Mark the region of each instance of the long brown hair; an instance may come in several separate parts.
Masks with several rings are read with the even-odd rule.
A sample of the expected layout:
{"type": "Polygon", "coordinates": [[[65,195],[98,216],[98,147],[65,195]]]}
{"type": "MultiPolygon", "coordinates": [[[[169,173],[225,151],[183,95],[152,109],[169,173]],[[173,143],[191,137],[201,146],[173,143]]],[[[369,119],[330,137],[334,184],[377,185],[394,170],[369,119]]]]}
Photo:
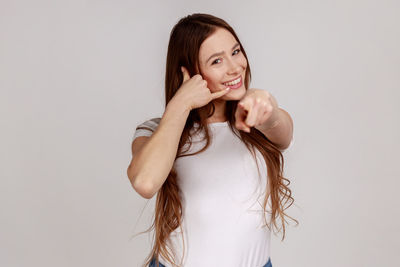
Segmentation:
{"type": "MultiPolygon", "coordinates": [[[[170,35],[166,64],[165,89],[166,105],[173,98],[183,81],[183,75],[180,68],[185,65],[191,77],[200,72],[199,51],[202,42],[219,28],[224,28],[232,34],[240,45],[242,53],[247,59],[247,55],[234,30],[223,20],[212,15],[195,13],[182,18],[173,28],[170,35]]],[[[234,116],[238,101],[226,101],[226,116],[229,126],[233,133],[241,139],[252,154],[256,161],[255,148],[260,151],[267,165],[268,180],[267,187],[269,186],[272,207],[271,216],[271,224],[279,231],[283,229],[282,241],[285,236],[285,216],[293,219],[298,225],[298,221],[287,215],[284,211],[291,206],[294,201],[289,188],[290,181],[282,176],[284,167],[284,160],[281,152],[274,143],[269,140],[263,133],[252,127],[250,133],[239,131],[240,137],[234,130],[235,120],[234,116]],[[282,228],[278,228],[277,220],[281,222],[282,228]]],[[[147,257],[144,266],[148,265],[154,256],[158,267],[159,254],[174,266],[178,266],[167,242],[169,234],[179,227],[181,228],[182,216],[182,208],[179,185],[177,181],[177,173],[173,167],[157,195],[153,225],[146,232],[155,229],[155,238],[151,253],[147,257]]],[[[180,139],[176,158],[200,153],[208,148],[210,141],[209,129],[206,122],[207,118],[213,115],[215,109],[215,105],[211,102],[203,107],[191,110],[188,117],[180,139]],[[190,130],[194,127],[194,123],[198,123],[199,127],[205,134],[206,144],[201,150],[191,154],[186,154],[183,148],[186,143],[192,144],[190,130]]],[[[248,90],[251,77],[250,67],[248,63],[245,78],[245,86],[248,90]]],[[[272,230],[265,217],[268,195],[267,193],[263,202],[264,218],[264,223],[272,230]]],[[[183,244],[184,239],[182,234],[183,244]]]]}

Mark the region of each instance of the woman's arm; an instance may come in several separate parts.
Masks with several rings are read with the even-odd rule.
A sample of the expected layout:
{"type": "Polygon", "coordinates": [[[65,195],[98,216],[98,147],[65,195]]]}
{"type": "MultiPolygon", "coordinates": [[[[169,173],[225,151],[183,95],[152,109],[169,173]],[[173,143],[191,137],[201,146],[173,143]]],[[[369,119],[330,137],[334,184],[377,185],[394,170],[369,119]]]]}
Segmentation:
{"type": "Polygon", "coordinates": [[[262,125],[254,127],[259,130],[270,140],[277,145],[279,149],[283,150],[289,147],[291,141],[293,136],[293,121],[291,117],[288,112],[281,108],[278,108],[277,113],[278,118],[273,125],[262,125]]]}
{"type": "Polygon", "coordinates": [[[127,173],[133,187],[141,196],[148,199],[152,198],[161,187],[167,178],[175,160],[180,139],[183,130],[190,111],[184,104],[176,101],[176,99],[172,99],[168,104],[157,128],[151,136],[146,138],[134,139],[132,146],[132,160],[127,170],[127,173]]]}

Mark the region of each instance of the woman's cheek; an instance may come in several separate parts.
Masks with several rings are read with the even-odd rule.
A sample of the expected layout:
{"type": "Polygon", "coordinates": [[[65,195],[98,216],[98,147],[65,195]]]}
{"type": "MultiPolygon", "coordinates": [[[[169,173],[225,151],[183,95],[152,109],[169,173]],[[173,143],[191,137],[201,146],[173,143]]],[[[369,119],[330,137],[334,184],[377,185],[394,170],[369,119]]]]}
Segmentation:
{"type": "Polygon", "coordinates": [[[240,58],[239,64],[246,68],[247,68],[247,61],[243,54],[242,55],[240,58]]]}
{"type": "Polygon", "coordinates": [[[207,87],[213,92],[215,92],[221,90],[221,82],[219,82],[222,80],[216,77],[209,76],[207,80],[206,78],[207,83],[207,87]]]}

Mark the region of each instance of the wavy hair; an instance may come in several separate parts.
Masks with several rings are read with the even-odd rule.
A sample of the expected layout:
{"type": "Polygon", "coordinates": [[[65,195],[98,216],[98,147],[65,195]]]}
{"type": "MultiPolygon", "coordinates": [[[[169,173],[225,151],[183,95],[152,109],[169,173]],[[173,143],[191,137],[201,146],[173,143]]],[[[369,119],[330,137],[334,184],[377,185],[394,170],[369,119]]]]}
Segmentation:
{"type": "MultiPolygon", "coordinates": [[[[200,72],[199,51],[201,45],[205,39],[215,32],[217,28],[224,28],[232,34],[240,45],[242,53],[247,60],[247,55],[234,30],[228,23],[221,19],[208,14],[195,13],[182,18],[173,28],[170,34],[166,63],[165,86],[165,107],[173,97],[183,82],[183,74],[180,67],[185,65],[191,77],[200,72]]],[[[285,237],[285,217],[292,218],[298,225],[298,221],[287,215],[284,211],[291,206],[294,201],[289,186],[290,182],[287,178],[283,177],[284,159],[280,149],[261,132],[253,127],[249,133],[242,131],[235,132],[235,113],[238,101],[226,101],[226,116],[229,127],[235,135],[241,139],[252,154],[257,164],[255,148],[261,152],[267,166],[267,177],[271,200],[271,222],[267,222],[265,215],[268,198],[267,193],[263,202],[264,220],[265,224],[271,231],[271,223],[278,232],[283,231],[282,242],[285,237]],[[278,227],[278,220],[282,227],[278,227]]],[[[157,194],[153,223],[145,233],[154,229],[153,244],[151,252],[146,259],[143,266],[147,266],[154,256],[158,267],[158,259],[161,254],[172,266],[179,266],[167,242],[169,234],[179,227],[182,231],[182,207],[180,195],[180,188],[178,183],[176,170],[172,168],[167,178],[157,194]]],[[[212,101],[206,105],[190,111],[180,139],[176,159],[180,157],[198,154],[207,149],[210,144],[210,135],[206,120],[214,114],[215,107],[212,101]],[[198,131],[204,131],[206,143],[201,150],[191,154],[185,154],[183,147],[187,143],[191,144],[191,130],[197,122],[199,126],[198,131]]],[[[251,78],[251,71],[248,63],[244,83],[247,91],[251,78]]],[[[182,233],[183,249],[185,241],[182,233]]],[[[182,255],[182,263],[184,255],[182,255]]]]}

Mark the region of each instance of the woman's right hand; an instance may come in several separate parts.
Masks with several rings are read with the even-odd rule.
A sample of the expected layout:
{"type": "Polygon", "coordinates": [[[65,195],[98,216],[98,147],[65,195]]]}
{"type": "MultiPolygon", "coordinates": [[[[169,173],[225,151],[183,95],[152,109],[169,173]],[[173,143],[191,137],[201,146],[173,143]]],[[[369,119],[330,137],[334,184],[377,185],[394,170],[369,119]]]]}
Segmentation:
{"type": "Polygon", "coordinates": [[[207,81],[203,79],[201,75],[197,74],[192,77],[190,77],[189,73],[186,68],[182,66],[181,70],[183,74],[183,81],[180,87],[176,93],[174,97],[179,99],[186,105],[188,105],[189,110],[202,107],[209,103],[211,101],[224,95],[229,92],[229,88],[213,93],[212,94],[210,90],[207,86],[207,81]]]}

